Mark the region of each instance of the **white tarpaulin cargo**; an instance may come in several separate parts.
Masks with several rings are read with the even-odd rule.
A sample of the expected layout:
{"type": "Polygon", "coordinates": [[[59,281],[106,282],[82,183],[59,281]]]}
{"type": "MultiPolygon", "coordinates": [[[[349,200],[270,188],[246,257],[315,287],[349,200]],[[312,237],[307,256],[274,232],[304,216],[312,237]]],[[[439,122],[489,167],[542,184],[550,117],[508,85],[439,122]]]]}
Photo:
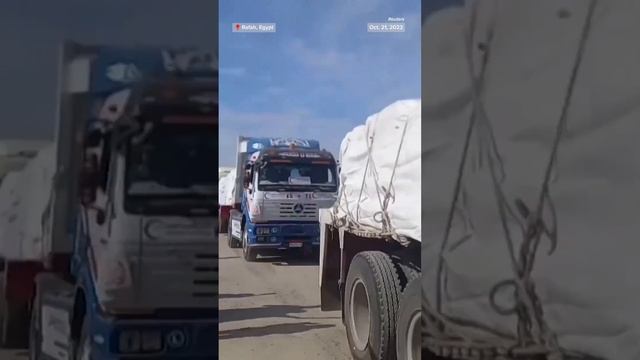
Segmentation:
{"type": "Polygon", "coordinates": [[[342,142],[340,152],[340,162],[341,166],[339,199],[334,207],[323,211],[322,218],[326,217],[328,213],[334,213],[336,219],[344,219],[349,227],[384,235],[406,237],[421,241],[420,220],[420,178],[421,174],[420,153],[420,100],[402,100],[394,103],[368,118],[365,125],[360,125],[347,134],[342,142]]]}
{"type": "Polygon", "coordinates": [[[519,287],[521,318],[529,316],[532,326],[524,328],[534,341],[551,350],[559,348],[611,360],[640,360],[640,282],[637,277],[640,252],[640,141],[640,46],[636,35],[640,32],[640,2],[633,0],[599,1],[590,17],[590,0],[492,1],[479,0],[477,13],[470,7],[436,13],[423,28],[424,107],[423,164],[426,174],[422,203],[425,234],[422,273],[430,316],[445,315],[446,334],[430,326],[431,339],[461,340],[465,344],[482,343],[513,345],[519,317],[511,311],[516,303],[513,289],[519,287]],[[458,196],[450,227],[448,225],[455,192],[458,196]],[[554,162],[550,161],[558,133],[560,139],[554,162]],[[529,239],[541,239],[537,251],[529,239]],[[561,120],[565,103],[568,109],[565,123],[561,120]],[[473,40],[468,47],[464,40],[473,32],[473,40]],[[473,130],[467,142],[467,130],[473,130]]]}
{"type": "Polygon", "coordinates": [[[0,256],[9,259],[42,259],[44,227],[48,223],[42,219],[50,199],[55,166],[55,145],[48,145],[38,152],[37,156],[31,160],[22,170],[8,173],[0,185],[0,256]]]}
{"type": "Polygon", "coordinates": [[[234,205],[235,200],[233,190],[234,190],[235,182],[236,175],[234,171],[229,171],[224,177],[220,178],[218,192],[219,190],[219,204],[223,206],[230,206],[234,205]]]}
{"type": "Polygon", "coordinates": [[[229,173],[236,170],[234,169],[236,168],[228,167],[220,167],[219,170],[219,179],[221,179],[229,173]]]}

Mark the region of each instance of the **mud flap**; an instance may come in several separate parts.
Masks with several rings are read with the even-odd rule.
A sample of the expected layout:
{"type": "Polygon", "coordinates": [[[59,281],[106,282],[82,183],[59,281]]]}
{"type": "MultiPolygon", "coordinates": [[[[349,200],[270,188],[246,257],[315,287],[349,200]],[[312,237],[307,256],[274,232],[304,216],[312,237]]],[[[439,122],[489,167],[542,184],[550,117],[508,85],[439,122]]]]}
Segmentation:
{"type": "Polygon", "coordinates": [[[335,229],[323,223],[320,230],[321,243],[320,252],[320,279],[321,311],[333,311],[341,309],[340,280],[341,256],[342,253],[339,240],[335,235],[339,234],[335,229]]]}
{"type": "Polygon", "coordinates": [[[73,311],[74,301],[75,287],[58,276],[50,273],[43,273],[36,278],[37,286],[37,296],[34,311],[38,311],[37,324],[33,324],[37,327],[37,334],[35,340],[39,342],[37,345],[41,353],[41,358],[46,359],[66,360],[70,358],[71,350],[71,319],[73,311]]]}

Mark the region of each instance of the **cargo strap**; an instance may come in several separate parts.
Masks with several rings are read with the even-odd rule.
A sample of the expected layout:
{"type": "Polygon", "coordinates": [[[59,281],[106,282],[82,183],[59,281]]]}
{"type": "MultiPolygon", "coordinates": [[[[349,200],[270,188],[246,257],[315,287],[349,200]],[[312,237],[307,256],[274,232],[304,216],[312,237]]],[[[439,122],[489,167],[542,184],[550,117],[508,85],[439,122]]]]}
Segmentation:
{"type": "Polygon", "coordinates": [[[338,205],[344,200],[344,206],[340,206],[340,210],[346,215],[342,218],[338,216],[338,207],[334,207],[332,213],[333,225],[337,227],[345,227],[353,231],[366,233],[380,237],[391,238],[397,241],[404,246],[409,246],[410,240],[398,233],[392,223],[388,210],[389,205],[395,198],[393,185],[400,156],[405,140],[408,124],[408,116],[403,114],[400,118],[404,123],[402,135],[397,149],[392,173],[386,186],[380,184],[379,177],[372,154],[372,149],[375,137],[375,134],[371,135],[367,134],[367,138],[372,140],[367,142],[367,160],[362,180],[356,209],[350,209],[345,192],[345,187],[341,185],[338,197],[338,205]],[[373,216],[374,221],[380,224],[380,227],[370,226],[359,223],[357,213],[364,194],[365,186],[368,175],[374,180],[375,186],[380,208],[373,216]]]}
{"type": "Polygon", "coordinates": [[[478,8],[478,3],[474,4],[467,43],[467,55],[472,86],[473,106],[460,163],[446,229],[439,253],[436,306],[434,310],[425,300],[423,309],[428,325],[425,330],[427,343],[435,348],[460,348],[468,350],[458,355],[464,358],[481,358],[488,345],[495,351],[488,355],[504,358],[529,358],[542,355],[549,359],[560,359],[570,356],[583,357],[579,354],[571,354],[560,348],[555,335],[545,322],[543,310],[536,292],[532,275],[535,259],[543,234],[552,241],[551,254],[555,248],[557,240],[555,224],[550,228],[544,223],[543,214],[547,206],[555,222],[555,212],[549,191],[551,176],[556,163],[559,146],[565,130],[576,79],[582,61],[585,45],[590,33],[592,20],[597,0],[591,0],[568,84],[560,117],[557,124],[553,146],[550,153],[542,183],[538,201],[534,213],[518,198],[515,203],[519,215],[526,220],[522,225],[524,237],[518,256],[507,223],[507,216],[516,217],[516,211],[511,208],[501,186],[505,175],[490,121],[480,97],[495,27],[495,23],[490,24],[487,44],[483,47],[484,51],[480,76],[476,78],[472,55],[478,8]],[[490,302],[494,310],[501,315],[518,315],[518,335],[516,340],[510,334],[501,334],[480,324],[444,315],[442,311],[444,256],[452,227],[453,219],[462,187],[462,180],[475,127],[485,132],[477,136],[485,135],[489,139],[491,148],[486,152],[503,227],[515,277],[497,284],[491,291],[490,302]],[[495,294],[507,286],[515,288],[515,306],[510,309],[501,309],[495,302],[495,294]],[[490,344],[474,341],[472,336],[465,336],[465,328],[472,328],[486,332],[497,339],[490,344]]]}

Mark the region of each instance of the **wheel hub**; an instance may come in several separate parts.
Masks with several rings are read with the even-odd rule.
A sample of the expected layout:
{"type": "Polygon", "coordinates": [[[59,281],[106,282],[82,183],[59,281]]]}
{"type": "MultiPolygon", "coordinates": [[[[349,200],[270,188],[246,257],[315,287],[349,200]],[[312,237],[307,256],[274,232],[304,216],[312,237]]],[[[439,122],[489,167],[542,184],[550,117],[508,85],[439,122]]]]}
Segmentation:
{"type": "Polygon", "coordinates": [[[349,319],[352,336],[354,344],[359,351],[363,351],[366,349],[369,339],[371,321],[370,306],[368,298],[368,293],[364,282],[359,278],[354,284],[351,290],[350,303],[350,319],[349,319]]]}
{"type": "Polygon", "coordinates": [[[406,335],[407,337],[407,345],[406,352],[408,355],[408,360],[421,360],[421,329],[420,325],[421,317],[421,312],[417,311],[412,315],[406,335]]]}

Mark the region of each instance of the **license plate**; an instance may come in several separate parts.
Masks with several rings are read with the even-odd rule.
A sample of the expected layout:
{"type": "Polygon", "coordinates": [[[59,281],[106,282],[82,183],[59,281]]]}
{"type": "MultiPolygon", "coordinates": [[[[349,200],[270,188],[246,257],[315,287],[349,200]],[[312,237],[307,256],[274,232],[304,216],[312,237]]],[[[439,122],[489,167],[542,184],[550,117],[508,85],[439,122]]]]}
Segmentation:
{"type": "Polygon", "coordinates": [[[303,247],[303,242],[289,242],[289,247],[292,248],[298,248],[303,247]]]}

